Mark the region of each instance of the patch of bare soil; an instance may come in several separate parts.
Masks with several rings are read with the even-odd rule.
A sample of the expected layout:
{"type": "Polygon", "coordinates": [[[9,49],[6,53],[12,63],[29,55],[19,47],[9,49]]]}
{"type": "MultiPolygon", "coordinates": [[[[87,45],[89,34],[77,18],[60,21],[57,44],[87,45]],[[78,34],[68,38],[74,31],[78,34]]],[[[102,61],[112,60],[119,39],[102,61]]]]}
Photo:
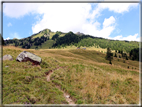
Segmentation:
{"type": "Polygon", "coordinates": [[[72,99],[70,95],[62,90],[61,91],[61,87],[57,85],[56,86],[62,93],[63,91],[63,94],[66,100],[69,104],[75,104],[75,103],[72,99]]]}
{"type": "Polygon", "coordinates": [[[48,74],[46,74],[47,81],[49,82],[50,81],[50,77],[53,72],[51,69],[49,72],[48,70],[48,74]]]}
{"type": "Polygon", "coordinates": [[[73,100],[71,99],[70,95],[64,92],[63,91],[64,95],[64,96],[66,100],[69,104],[75,104],[73,100]]]}

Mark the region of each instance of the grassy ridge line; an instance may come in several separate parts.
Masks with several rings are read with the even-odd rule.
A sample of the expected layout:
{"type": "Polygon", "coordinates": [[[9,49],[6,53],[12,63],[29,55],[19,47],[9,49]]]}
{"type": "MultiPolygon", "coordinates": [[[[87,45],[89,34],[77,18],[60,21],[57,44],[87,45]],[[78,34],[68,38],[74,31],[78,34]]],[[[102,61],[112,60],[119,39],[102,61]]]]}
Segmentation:
{"type": "MultiPolygon", "coordinates": [[[[40,67],[33,67],[28,63],[18,63],[15,61],[12,62],[6,61],[4,66],[8,64],[10,68],[12,67],[11,71],[8,71],[9,68],[2,67],[5,69],[4,73],[4,86],[5,94],[3,95],[7,95],[10,97],[3,96],[5,97],[4,103],[7,103],[5,99],[10,99],[8,103],[15,102],[13,103],[22,103],[26,102],[39,104],[47,103],[45,104],[54,103],[66,103],[62,93],[56,88],[52,82],[61,85],[62,89],[68,92],[75,101],[75,103],[80,104],[118,104],[128,104],[132,103],[135,104],[140,102],[138,98],[139,94],[139,73],[134,70],[130,71],[129,69],[120,68],[122,65],[118,63],[120,67],[114,66],[104,63],[102,57],[106,55],[95,51],[85,50],[63,50],[65,51],[59,50],[34,50],[30,49],[26,51],[29,51],[39,56],[48,64],[42,65],[40,69],[40,67]],[[63,69],[55,70],[51,76],[51,82],[45,84],[46,78],[42,76],[48,70],[56,68],[56,66],[68,66],[68,68],[63,69]],[[18,85],[22,84],[26,81],[23,86],[20,93],[17,91],[13,93],[11,91],[9,92],[8,90],[13,84],[18,85]],[[18,97],[14,98],[12,95],[16,96],[20,94],[21,95],[19,101],[20,102],[16,102],[18,97]],[[13,81],[10,86],[5,84],[9,84],[9,81],[13,81]],[[32,90],[33,86],[37,91],[35,92],[32,90]],[[24,93],[25,88],[27,86],[26,93],[24,93]],[[23,96],[26,95],[23,100],[21,96],[23,96]],[[13,64],[19,67],[17,69],[13,64]],[[40,86],[43,86],[42,89],[39,89],[40,86]],[[49,91],[45,91],[46,87],[49,91]],[[12,93],[11,96],[7,93],[12,93]],[[88,53],[90,53],[90,58],[88,54],[88,53]],[[16,78],[22,78],[20,80],[16,78]],[[39,85],[44,83],[45,85],[39,85]],[[15,75],[17,75],[16,77],[15,79],[15,75]],[[39,78],[35,77],[38,76],[39,78]],[[62,98],[64,99],[61,101],[62,98]],[[88,57],[85,56],[88,55],[88,57]],[[11,75],[11,77],[8,76],[11,75]]],[[[14,59],[23,49],[8,47],[4,47],[4,54],[8,53],[9,54],[14,55],[14,59]]],[[[16,89],[13,86],[14,90],[19,90],[18,86],[16,89]]],[[[128,62],[134,64],[136,62],[130,61],[128,62]]],[[[118,61],[116,59],[115,63],[118,61]]],[[[125,63],[121,63],[125,65],[125,63]]]]}

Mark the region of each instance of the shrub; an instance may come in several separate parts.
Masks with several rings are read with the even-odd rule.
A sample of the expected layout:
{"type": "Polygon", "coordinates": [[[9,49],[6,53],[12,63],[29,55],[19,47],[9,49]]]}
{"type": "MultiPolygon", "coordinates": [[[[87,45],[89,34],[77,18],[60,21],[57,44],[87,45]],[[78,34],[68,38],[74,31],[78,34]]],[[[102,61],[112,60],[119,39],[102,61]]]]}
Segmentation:
{"type": "Polygon", "coordinates": [[[110,59],[109,64],[113,65],[112,64],[111,60],[110,59]]]}
{"type": "Polygon", "coordinates": [[[126,55],[126,60],[128,60],[128,57],[126,55]]]}
{"type": "Polygon", "coordinates": [[[77,104],[82,104],[83,102],[83,101],[79,99],[77,102],[77,104]]]}
{"type": "Polygon", "coordinates": [[[107,48],[107,53],[105,58],[107,59],[105,60],[110,60],[110,62],[113,58],[113,53],[111,53],[111,49],[109,48],[107,48]]]}
{"type": "Polygon", "coordinates": [[[125,63],[125,60],[123,60],[123,63],[125,63]]]}
{"type": "Polygon", "coordinates": [[[121,58],[120,54],[119,57],[120,58],[121,58]]]}

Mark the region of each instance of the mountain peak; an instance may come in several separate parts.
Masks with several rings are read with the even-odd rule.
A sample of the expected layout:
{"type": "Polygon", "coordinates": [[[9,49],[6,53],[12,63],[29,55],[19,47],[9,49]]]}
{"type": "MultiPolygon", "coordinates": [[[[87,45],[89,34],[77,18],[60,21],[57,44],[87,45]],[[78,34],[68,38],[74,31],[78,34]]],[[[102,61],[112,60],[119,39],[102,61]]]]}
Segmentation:
{"type": "Polygon", "coordinates": [[[77,32],[76,34],[82,36],[80,35],[85,35],[83,33],[77,32]]]}

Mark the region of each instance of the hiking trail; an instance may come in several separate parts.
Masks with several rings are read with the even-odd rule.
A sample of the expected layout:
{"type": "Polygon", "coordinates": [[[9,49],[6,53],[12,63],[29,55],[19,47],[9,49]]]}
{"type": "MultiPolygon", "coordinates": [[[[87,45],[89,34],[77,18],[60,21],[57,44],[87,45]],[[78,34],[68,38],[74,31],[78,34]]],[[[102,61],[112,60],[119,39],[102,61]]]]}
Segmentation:
{"type": "MultiPolygon", "coordinates": [[[[57,88],[62,92],[63,92],[63,94],[66,100],[69,104],[75,104],[75,103],[72,99],[70,95],[62,90],[60,86],[56,85],[57,88]]],[[[56,70],[60,68],[64,68],[62,67],[57,67],[57,68],[50,70],[47,72],[45,72],[47,81],[48,83],[50,81],[50,77],[54,70],[56,70]]]]}

